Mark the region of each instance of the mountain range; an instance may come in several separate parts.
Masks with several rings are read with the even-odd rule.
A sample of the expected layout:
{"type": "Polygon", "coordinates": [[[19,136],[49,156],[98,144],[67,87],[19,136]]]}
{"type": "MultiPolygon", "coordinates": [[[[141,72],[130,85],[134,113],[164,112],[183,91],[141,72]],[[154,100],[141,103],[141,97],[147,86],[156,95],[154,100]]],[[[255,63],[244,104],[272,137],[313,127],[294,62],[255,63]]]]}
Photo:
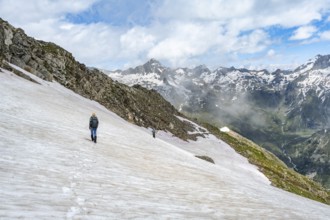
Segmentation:
{"type": "Polygon", "coordinates": [[[113,79],[131,86],[138,84],[146,88],[158,91],[164,98],[170,102],[181,112],[192,117],[213,123],[218,126],[228,126],[275,154],[291,167],[303,174],[311,177],[320,182],[325,186],[330,188],[330,109],[330,55],[319,55],[294,70],[278,70],[271,72],[264,70],[254,70],[220,67],[214,70],[208,69],[204,64],[193,68],[173,68],[164,67],[159,61],[152,59],[143,65],[123,70],[110,71],[102,70],[113,79]]]}
{"type": "MultiPolygon", "coordinates": [[[[227,144],[208,132],[203,132],[204,138],[188,142],[172,136],[171,132],[159,131],[156,138],[152,137],[150,130],[126,121],[97,102],[83,97],[55,81],[43,80],[13,64],[9,64],[14,71],[9,71],[0,67],[1,104],[0,109],[0,184],[0,219],[89,219],[93,220],[120,219],[284,219],[330,219],[330,195],[320,189],[315,182],[303,189],[299,187],[311,180],[300,175],[292,179],[294,184],[286,185],[296,190],[296,195],[273,187],[268,179],[257,168],[236,152],[227,144]],[[91,112],[96,112],[100,122],[97,133],[98,143],[91,142],[89,135],[88,123],[91,112]],[[323,204],[297,195],[307,196],[306,192],[314,192],[312,198],[328,204],[323,204]],[[213,156],[213,164],[200,159],[199,155],[213,156]],[[314,197],[317,193],[322,197],[314,197]]],[[[272,163],[278,173],[291,175],[290,171],[279,169],[280,163],[272,163]]],[[[196,130],[201,126],[194,124],[196,130]]],[[[179,120],[190,121],[181,117],[179,120]]],[[[281,183],[287,182],[280,178],[281,183]]]]}

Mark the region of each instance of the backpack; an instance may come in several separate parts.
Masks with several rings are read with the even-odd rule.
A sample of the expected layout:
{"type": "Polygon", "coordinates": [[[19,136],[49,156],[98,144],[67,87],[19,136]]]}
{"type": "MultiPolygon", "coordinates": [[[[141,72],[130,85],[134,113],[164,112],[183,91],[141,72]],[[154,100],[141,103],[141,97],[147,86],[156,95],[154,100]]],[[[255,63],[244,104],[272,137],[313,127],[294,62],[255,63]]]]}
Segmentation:
{"type": "Polygon", "coordinates": [[[90,118],[90,127],[95,128],[99,127],[98,126],[98,121],[97,117],[93,116],[90,118]]]}

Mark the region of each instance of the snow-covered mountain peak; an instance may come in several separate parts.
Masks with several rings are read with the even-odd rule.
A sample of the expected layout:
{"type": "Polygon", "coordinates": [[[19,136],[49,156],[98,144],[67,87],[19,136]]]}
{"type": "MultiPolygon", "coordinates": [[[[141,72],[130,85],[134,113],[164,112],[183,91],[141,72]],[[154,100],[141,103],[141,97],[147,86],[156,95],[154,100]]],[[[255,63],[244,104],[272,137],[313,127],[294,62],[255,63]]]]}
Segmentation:
{"type": "Polygon", "coordinates": [[[205,64],[201,64],[203,65],[196,66],[194,69],[194,71],[205,72],[210,72],[210,70],[208,68],[205,64]]]}
{"type": "Polygon", "coordinates": [[[315,60],[313,68],[314,70],[318,69],[322,69],[329,68],[330,66],[330,55],[318,55],[316,60],[315,60]]]}
{"type": "Polygon", "coordinates": [[[213,71],[218,72],[219,70],[219,72],[223,70],[224,69],[228,69],[225,67],[219,67],[217,68],[213,71]]]}
{"type": "Polygon", "coordinates": [[[138,83],[148,88],[152,88],[152,85],[159,87],[163,85],[167,87],[158,90],[161,91],[168,91],[163,93],[164,97],[170,100],[167,96],[171,93],[179,93],[171,90],[168,85],[175,85],[175,91],[179,86],[187,87],[179,90],[184,93],[175,96],[188,97],[186,88],[196,91],[205,85],[218,89],[234,91],[238,92],[258,89],[266,87],[270,89],[279,90],[283,90],[289,83],[299,80],[298,85],[306,92],[312,88],[317,88],[318,91],[323,88],[330,88],[329,84],[330,60],[330,55],[319,55],[299,67],[294,71],[289,71],[277,70],[272,73],[266,70],[254,70],[220,67],[213,71],[209,70],[204,64],[191,69],[185,68],[172,69],[163,67],[157,60],[152,59],[142,66],[137,67],[131,71],[122,71],[122,75],[130,74],[130,77],[118,77],[117,73],[108,74],[111,77],[121,80],[121,82],[131,85],[138,83]]]}
{"type": "Polygon", "coordinates": [[[157,60],[153,58],[151,58],[148,62],[143,65],[146,66],[151,66],[162,67],[162,64],[157,60]]]}
{"type": "Polygon", "coordinates": [[[304,73],[311,70],[316,70],[325,69],[330,67],[330,55],[318,55],[313,58],[309,60],[304,64],[295,69],[294,73],[295,72],[304,73]]]}
{"type": "Polygon", "coordinates": [[[185,74],[185,70],[181,68],[175,70],[176,74],[182,75],[185,74]]]}
{"type": "Polygon", "coordinates": [[[292,73],[288,77],[290,82],[295,82],[300,89],[301,97],[305,97],[305,96],[310,90],[315,91],[320,98],[324,100],[326,97],[320,97],[326,94],[330,94],[330,55],[318,55],[310,60],[305,64],[304,64],[299,67],[292,73]]]}

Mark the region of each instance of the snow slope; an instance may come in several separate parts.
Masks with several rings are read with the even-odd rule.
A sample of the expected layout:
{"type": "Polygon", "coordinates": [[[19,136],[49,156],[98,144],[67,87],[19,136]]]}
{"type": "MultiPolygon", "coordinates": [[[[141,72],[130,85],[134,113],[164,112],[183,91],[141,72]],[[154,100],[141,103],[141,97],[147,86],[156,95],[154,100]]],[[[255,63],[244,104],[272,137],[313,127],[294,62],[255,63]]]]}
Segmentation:
{"type": "Polygon", "coordinates": [[[253,166],[248,163],[246,159],[235,153],[228,145],[212,136],[190,143],[179,140],[164,132],[157,132],[157,138],[153,139],[149,130],[135,126],[125,121],[95,102],[81,97],[56,83],[45,82],[30,74],[26,73],[38,81],[40,85],[26,80],[2,69],[0,73],[0,206],[0,219],[188,219],[330,219],[330,206],[300,197],[270,186],[268,180],[253,166]],[[91,142],[88,127],[88,121],[92,112],[96,112],[100,122],[97,145],[91,142]],[[214,159],[215,165],[194,157],[194,155],[207,155],[214,159]]]}

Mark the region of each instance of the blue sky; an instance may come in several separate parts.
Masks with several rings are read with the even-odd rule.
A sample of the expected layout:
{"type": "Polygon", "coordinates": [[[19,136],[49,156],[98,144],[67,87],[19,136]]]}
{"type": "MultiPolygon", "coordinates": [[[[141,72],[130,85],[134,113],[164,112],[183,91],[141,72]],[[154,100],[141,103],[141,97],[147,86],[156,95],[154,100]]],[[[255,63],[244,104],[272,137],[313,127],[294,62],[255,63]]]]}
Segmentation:
{"type": "Polygon", "coordinates": [[[227,67],[232,66],[253,69],[293,69],[319,54],[330,54],[330,0],[221,0],[87,0],[72,1],[62,0],[38,0],[30,1],[27,5],[25,0],[0,0],[0,17],[15,26],[24,29],[27,34],[37,39],[54,42],[71,52],[77,60],[87,65],[110,70],[128,68],[143,64],[152,58],[159,60],[162,64],[171,67],[192,67],[203,64],[212,69],[222,66],[227,67]]]}

